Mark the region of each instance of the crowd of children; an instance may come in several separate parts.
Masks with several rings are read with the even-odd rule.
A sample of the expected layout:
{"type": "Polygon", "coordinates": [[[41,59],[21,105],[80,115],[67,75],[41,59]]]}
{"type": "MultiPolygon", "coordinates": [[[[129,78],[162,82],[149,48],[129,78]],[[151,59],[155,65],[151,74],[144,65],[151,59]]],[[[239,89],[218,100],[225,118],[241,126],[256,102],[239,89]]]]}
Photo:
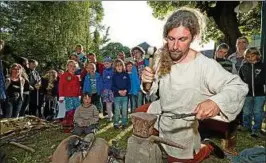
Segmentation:
{"type": "MultiPolygon", "coordinates": [[[[109,121],[113,121],[115,130],[120,128],[125,129],[128,123],[128,115],[129,101],[131,106],[130,112],[134,112],[137,107],[143,104],[143,94],[140,88],[140,82],[141,70],[147,65],[147,61],[144,62],[145,51],[140,46],[133,48],[134,52],[131,54],[136,61],[136,65],[132,59],[132,61],[124,62],[125,54],[122,52],[118,54],[116,60],[108,56],[104,58],[103,63],[97,62],[95,54],[82,55],[81,51],[78,56],[73,54],[67,64],[67,71],[60,76],[59,85],[59,102],[65,102],[66,110],[66,114],[62,125],[69,126],[75,124],[74,132],[77,133],[91,131],[95,128],[96,121],[94,121],[93,126],[85,129],[81,123],[82,116],[84,120],[89,123],[80,113],[87,109],[97,108],[98,112],[94,111],[91,113],[86,114],[86,117],[90,116],[95,117],[95,114],[102,113],[109,121]],[[88,62],[83,63],[79,56],[83,56],[87,57],[88,62]],[[83,96],[82,104],[80,104],[79,96],[83,96]],[[85,104],[84,98],[88,98],[89,104],[85,104]],[[80,64],[85,65],[81,68],[80,64]],[[121,124],[119,124],[120,120],[121,116],[121,124]],[[88,95],[85,97],[82,95],[88,95]],[[77,108],[79,108],[76,114],[77,108]]],[[[87,127],[91,125],[86,124],[87,127]]]]}
{"type": "MultiPolygon", "coordinates": [[[[131,49],[132,60],[126,61],[124,52],[117,53],[117,58],[105,57],[102,63],[98,62],[94,53],[84,54],[82,45],[76,45],[75,52],[69,56],[66,66],[66,71],[62,71],[49,70],[42,78],[36,70],[38,62],[32,59],[21,58],[18,62],[11,65],[9,74],[5,79],[5,90],[7,98],[1,105],[3,113],[3,117],[13,117],[24,116],[26,112],[29,114],[39,116],[48,119],[55,119],[57,102],[64,103],[66,111],[64,120],[61,122],[65,126],[74,126],[73,132],[77,134],[83,133],[94,132],[99,120],[99,113],[114,123],[114,128],[117,129],[121,127],[123,129],[127,127],[128,115],[128,108],[130,105],[130,112],[134,112],[137,108],[144,104],[144,94],[140,88],[141,80],[141,73],[145,66],[149,66],[148,60],[144,58],[146,52],[139,45],[131,49]],[[121,117],[121,125],[119,123],[121,117]]],[[[252,47],[248,48],[248,40],[244,37],[239,37],[236,43],[236,52],[228,56],[229,46],[224,43],[218,45],[215,54],[214,59],[222,65],[227,71],[240,76],[242,80],[248,84],[249,90],[241,115],[239,116],[241,123],[241,130],[250,131],[252,136],[259,137],[262,126],[262,122],[265,116],[263,108],[265,104],[265,68],[261,61],[261,56],[258,49],[252,47]],[[252,122],[254,118],[254,125],[252,122]]]]}
{"type": "Polygon", "coordinates": [[[61,123],[68,131],[72,130],[76,134],[92,132],[97,126],[99,118],[105,118],[109,121],[114,123],[115,130],[119,128],[126,129],[128,122],[128,112],[134,112],[136,108],[144,103],[144,97],[140,88],[141,72],[144,67],[148,66],[148,62],[144,59],[145,52],[141,47],[137,46],[132,49],[132,59],[125,61],[125,56],[124,52],[119,52],[116,59],[108,56],[104,58],[103,63],[97,62],[96,55],[93,53],[84,54],[83,49],[81,45],[76,45],[75,52],[70,55],[66,65],[66,70],[58,72],[52,69],[42,76],[35,70],[39,63],[35,60],[31,60],[21,57],[20,61],[12,65],[10,69],[10,74],[6,78],[6,86],[7,100],[1,106],[4,118],[24,116],[26,114],[34,115],[49,120],[56,119],[57,104],[62,103],[65,107],[65,116],[61,123]],[[121,119],[121,126],[119,123],[121,119]]]}

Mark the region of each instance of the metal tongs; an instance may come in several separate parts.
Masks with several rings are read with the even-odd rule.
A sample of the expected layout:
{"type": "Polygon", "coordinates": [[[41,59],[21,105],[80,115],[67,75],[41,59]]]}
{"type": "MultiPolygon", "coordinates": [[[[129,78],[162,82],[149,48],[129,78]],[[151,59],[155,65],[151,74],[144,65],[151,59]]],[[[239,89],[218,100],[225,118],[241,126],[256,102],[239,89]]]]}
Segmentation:
{"type": "Polygon", "coordinates": [[[196,113],[181,113],[181,114],[170,112],[163,111],[163,112],[159,114],[155,114],[153,115],[157,115],[165,117],[170,117],[172,119],[181,119],[189,117],[196,116],[196,113]],[[165,113],[168,113],[173,115],[165,115],[165,113]]]}

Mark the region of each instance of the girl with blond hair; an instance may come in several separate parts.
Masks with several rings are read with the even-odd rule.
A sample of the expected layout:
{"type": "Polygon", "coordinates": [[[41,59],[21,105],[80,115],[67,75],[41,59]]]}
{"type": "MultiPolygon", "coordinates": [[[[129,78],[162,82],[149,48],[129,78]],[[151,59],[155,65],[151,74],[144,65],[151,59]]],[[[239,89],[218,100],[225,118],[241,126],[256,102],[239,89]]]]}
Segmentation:
{"type": "Polygon", "coordinates": [[[65,130],[65,132],[69,132],[70,131],[73,126],[73,118],[75,110],[79,105],[80,107],[80,102],[79,98],[80,94],[80,83],[79,78],[75,75],[76,65],[77,67],[77,62],[73,60],[68,60],[67,63],[67,71],[63,73],[60,77],[59,84],[59,101],[60,103],[65,102],[66,111],[65,118],[63,122],[63,126],[67,126],[70,127],[70,130],[69,129],[65,130]]]}
{"type": "Polygon", "coordinates": [[[6,78],[5,86],[6,90],[7,98],[3,112],[4,112],[4,117],[8,118],[11,117],[18,117],[22,106],[23,99],[23,95],[24,89],[28,89],[29,87],[29,81],[25,78],[22,77],[22,66],[19,64],[15,63],[11,65],[10,70],[10,76],[6,78]]]}

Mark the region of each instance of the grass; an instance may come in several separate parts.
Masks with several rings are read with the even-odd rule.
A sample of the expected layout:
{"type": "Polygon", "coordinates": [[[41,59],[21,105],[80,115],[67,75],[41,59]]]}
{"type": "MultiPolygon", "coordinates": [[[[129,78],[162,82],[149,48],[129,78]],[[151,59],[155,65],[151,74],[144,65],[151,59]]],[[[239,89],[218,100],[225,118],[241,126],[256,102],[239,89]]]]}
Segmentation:
{"type": "MultiPolygon", "coordinates": [[[[22,149],[7,144],[2,146],[0,150],[5,152],[7,156],[8,163],[49,163],[49,156],[51,156],[55,150],[57,146],[62,140],[70,135],[62,132],[63,131],[59,128],[50,128],[37,133],[32,137],[27,138],[21,143],[33,148],[36,150],[35,153],[29,153],[22,149]]],[[[265,145],[265,140],[259,139],[255,139],[251,137],[246,133],[238,132],[237,151],[241,151],[246,148],[250,148],[256,145],[265,145]]],[[[100,129],[97,135],[98,137],[102,137],[110,143],[112,139],[116,138],[121,132],[121,130],[114,130],[111,123],[104,120],[102,120],[100,124],[100,129]]],[[[127,139],[131,136],[132,132],[131,128],[127,127],[129,128],[124,132],[124,135],[120,135],[119,140],[119,144],[121,148],[126,149],[127,139]]],[[[204,163],[229,163],[228,159],[219,160],[211,156],[210,158],[204,161],[204,163]]],[[[220,139],[214,139],[214,141],[220,144],[220,139]]]]}

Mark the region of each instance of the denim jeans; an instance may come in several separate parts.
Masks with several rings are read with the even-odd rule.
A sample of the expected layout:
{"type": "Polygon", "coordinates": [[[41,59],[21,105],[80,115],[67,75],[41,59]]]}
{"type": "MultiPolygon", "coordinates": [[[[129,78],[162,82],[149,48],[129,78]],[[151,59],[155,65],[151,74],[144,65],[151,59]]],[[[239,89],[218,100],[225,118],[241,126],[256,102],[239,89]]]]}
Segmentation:
{"type": "Polygon", "coordinates": [[[137,107],[139,107],[143,105],[144,103],[144,93],[141,91],[139,91],[137,97],[137,107]]]}
{"type": "Polygon", "coordinates": [[[120,113],[122,110],[122,125],[127,125],[127,121],[128,119],[127,115],[128,107],[128,96],[122,96],[124,97],[119,96],[121,97],[115,97],[114,102],[115,107],[114,114],[114,123],[115,127],[117,124],[117,126],[119,125],[120,113]]]}
{"type": "Polygon", "coordinates": [[[92,104],[93,104],[97,107],[98,111],[102,113],[103,112],[103,108],[101,98],[101,96],[96,93],[94,95],[93,93],[91,98],[92,104]]]}
{"type": "Polygon", "coordinates": [[[136,109],[137,105],[137,101],[138,97],[137,95],[130,94],[132,95],[129,95],[130,102],[131,112],[132,113],[134,113],[136,109]]]}
{"type": "Polygon", "coordinates": [[[29,106],[30,98],[29,94],[23,94],[23,99],[22,106],[20,111],[19,116],[25,116],[25,112],[28,111],[29,111],[29,106]]]}
{"type": "Polygon", "coordinates": [[[261,128],[262,123],[264,116],[264,111],[263,109],[265,101],[265,96],[259,96],[253,97],[247,96],[245,102],[243,109],[243,126],[248,128],[251,129],[253,130],[251,131],[259,131],[261,128]],[[252,128],[252,120],[254,117],[254,124],[252,128]]]}
{"type": "Polygon", "coordinates": [[[74,127],[73,131],[71,132],[75,135],[81,136],[83,134],[88,134],[93,133],[94,130],[98,128],[98,124],[93,124],[89,126],[85,127],[81,127],[77,125],[79,124],[75,124],[74,127]]]}
{"type": "Polygon", "coordinates": [[[5,109],[3,111],[4,113],[4,117],[7,118],[12,118],[10,117],[14,118],[18,117],[22,106],[22,102],[23,102],[21,97],[17,98],[9,98],[5,103],[5,109]]]}

